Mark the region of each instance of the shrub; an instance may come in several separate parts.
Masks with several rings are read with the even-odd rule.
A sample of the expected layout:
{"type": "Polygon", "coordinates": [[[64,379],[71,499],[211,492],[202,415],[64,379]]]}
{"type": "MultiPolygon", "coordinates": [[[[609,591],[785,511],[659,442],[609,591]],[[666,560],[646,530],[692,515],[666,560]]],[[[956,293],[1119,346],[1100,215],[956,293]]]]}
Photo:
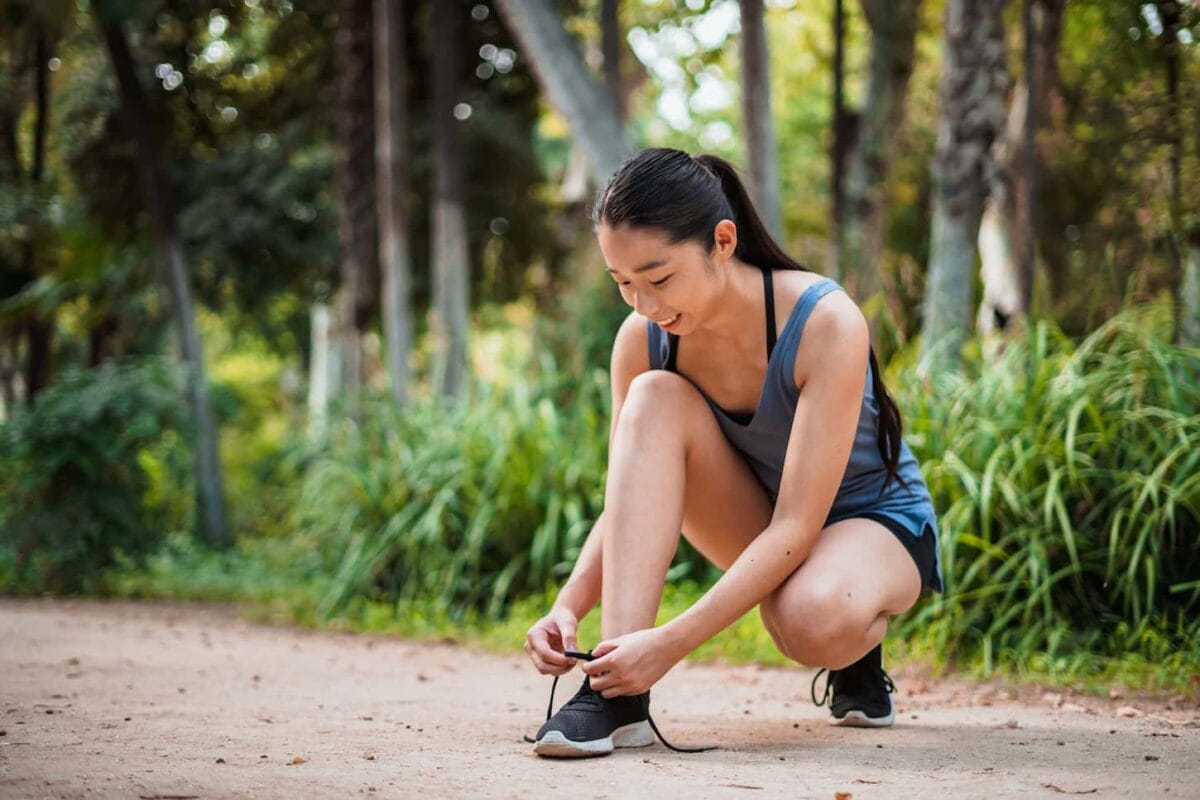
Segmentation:
{"type": "Polygon", "coordinates": [[[38,394],[31,407],[19,409],[0,430],[0,578],[0,588],[10,592],[75,592],[96,590],[102,571],[116,562],[119,552],[135,559],[154,549],[162,539],[163,509],[145,500],[153,482],[142,462],[149,448],[160,442],[165,430],[178,427],[182,393],[180,375],[166,360],[150,359],[122,364],[108,363],[94,369],[65,369],[54,384],[38,394]]]}

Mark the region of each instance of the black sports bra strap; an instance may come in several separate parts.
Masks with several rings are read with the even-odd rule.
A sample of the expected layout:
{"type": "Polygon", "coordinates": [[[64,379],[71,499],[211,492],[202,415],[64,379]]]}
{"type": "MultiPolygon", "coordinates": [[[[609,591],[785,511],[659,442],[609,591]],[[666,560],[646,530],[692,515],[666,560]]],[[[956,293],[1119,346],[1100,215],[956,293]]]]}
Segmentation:
{"type": "Polygon", "coordinates": [[[767,359],[769,360],[776,342],[776,329],[772,274],[770,269],[762,269],[765,293],[766,311],[767,359]]]}

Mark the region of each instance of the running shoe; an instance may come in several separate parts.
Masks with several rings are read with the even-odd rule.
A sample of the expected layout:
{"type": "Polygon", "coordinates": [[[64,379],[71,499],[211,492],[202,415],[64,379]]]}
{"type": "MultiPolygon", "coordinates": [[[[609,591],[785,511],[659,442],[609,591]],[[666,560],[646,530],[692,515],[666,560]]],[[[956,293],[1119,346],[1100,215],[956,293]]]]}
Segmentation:
{"type": "Polygon", "coordinates": [[[882,668],[882,646],[878,645],[856,662],[841,670],[820,669],[814,677],[810,690],[813,701],[818,707],[825,705],[831,695],[829,724],[837,726],[862,727],[887,727],[893,724],[895,713],[893,695],[896,690],[893,681],[882,668]],[[822,698],[818,701],[815,688],[822,673],[828,673],[825,690],[822,698]]]}
{"type": "MultiPolygon", "coordinates": [[[[588,757],[606,755],[621,747],[643,747],[653,744],[656,736],[669,748],[681,752],[702,752],[715,747],[681,748],[669,744],[659,732],[649,713],[649,692],[637,695],[606,698],[590,686],[590,676],[586,677],[577,693],[552,715],[554,691],[558,680],[557,675],[552,686],[546,721],[533,738],[525,737],[526,741],[534,744],[534,754],[551,757],[588,757]]],[[[591,654],[568,651],[567,655],[586,660],[594,658],[591,654]]]]}

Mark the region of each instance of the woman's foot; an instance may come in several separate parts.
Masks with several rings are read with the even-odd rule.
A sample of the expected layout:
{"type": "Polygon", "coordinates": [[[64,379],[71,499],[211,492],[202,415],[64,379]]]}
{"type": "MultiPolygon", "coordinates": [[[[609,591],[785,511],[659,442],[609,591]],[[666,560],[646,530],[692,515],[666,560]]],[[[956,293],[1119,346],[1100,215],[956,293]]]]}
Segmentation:
{"type": "Polygon", "coordinates": [[[541,726],[534,741],[534,753],[541,756],[562,757],[585,757],[605,755],[620,747],[641,747],[653,744],[655,737],[648,719],[649,691],[641,695],[606,698],[590,687],[590,678],[585,678],[580,690],[541,726]]]}
{"type": "Polygon", "coordinates": [[[861,727],[887,727],[892,725],[896,713],[892,695],[896,692],[894,684],[882,667],[882,646],[878,645],[860,659],[842,670],[821,670],[814,676],[811,691],[814,703],[818,706],[824,705],[831,697],[829,725],[861,727]],[[815,690],[817,681],[823,672],[829,672],[824,696],[818,701],[815,690]]]}

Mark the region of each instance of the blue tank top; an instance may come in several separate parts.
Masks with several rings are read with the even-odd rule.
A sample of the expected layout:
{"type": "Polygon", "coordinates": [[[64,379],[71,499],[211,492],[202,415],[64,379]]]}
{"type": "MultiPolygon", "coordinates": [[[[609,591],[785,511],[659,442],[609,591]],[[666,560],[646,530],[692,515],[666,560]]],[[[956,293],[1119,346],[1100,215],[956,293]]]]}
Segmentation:
{"type": "MultiPolygon", "coordinates": [[[[777,500],[786,450],[799,395],[794,379],[795,358],[802,331],[816,304],[829,293],[842,288],[827,277],[809,286],[797,300],[776,340],[771,271],[763,270],[767,314],[768,365],[758,405],[753,414],[739,415],[727,412],[696,387],[706,399],[726,437],[743,456],[774,504],[777,500]]],[[[866,513],[879,514],[895,521],[917,536],[934,535],[937,570],[935,590],[942,591],[942,569],[936,544],[938,535],[936,514],[920,468],[907,443],[902,441],[896,477],[885,485],[886,469],[876,441],[879,409],[873,389],[871,367],[868,363],[859,421],[848,463],[825,525],[866,513]]],[[[655,323],[647,321],[650,367],[674,372],[678,336],[666,333],[655,323]]]]}

